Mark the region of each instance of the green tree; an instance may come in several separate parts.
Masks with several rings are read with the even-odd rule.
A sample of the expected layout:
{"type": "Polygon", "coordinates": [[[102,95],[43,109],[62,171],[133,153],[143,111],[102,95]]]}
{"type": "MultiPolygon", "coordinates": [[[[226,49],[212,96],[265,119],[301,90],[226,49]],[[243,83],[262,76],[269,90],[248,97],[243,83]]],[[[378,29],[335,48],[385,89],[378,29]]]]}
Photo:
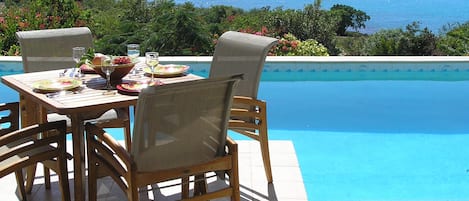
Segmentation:
{"type": "Polygon", "coordinates": [[[335,41],[336,33],[335,33],[338,17],[334,16],[328,12],[320,9],[320,5],[317,3],[313,5],[306,5],[304,9],[301,21],[305,24],[299,26],[299,29],[291,33],[297,36],[300,40],[314,39],[325,46],[328,50],[330,55],[337,55],[340,51],[336,48],[335,41]]]}
{"type": "Polygon", "coordinates": [[[204,20],[207,24],[209,32],[214,35],[220,35],[224,32],[233,28],[233,21],[238,17],[244,14],[244,10],[230,6],[218,5],[220,6],[213,6],[209,8],[205,9],[201,9],[204,17],[204,20]]]}
{"type": "Polygon", "coordinates": [[[404,37],[400,43],[400,51],[401,49],[400,55],[426,56],[434,55],[434,51],[436,48],[436,44],[437,38],[426,26],[424,29],[420,29],[419,23],[415,22],[406,26],[406,30],[404,33],[404,37]]]}
{"type": "Polygon", "coordinates": [[[346,35],[346,32],[348,28],[354,29],[356,31],[361,28],[365,28],[366,27],[365,22],[371,19],[366,13],[360,10],[358,10],[350,6],[338,4],[336,4],[331,7],[330,11],[333,16],[337,16],[339,20],[338,23],[337,29],[336,31],[337,35],[343,36],[346,35]]]}
{"type": "MultiPolygon", "coordinates": [[[[186,3],[178,6],[169,4],[167,2],[164,4],[158,4],[152,9],[153,17],[151,21],[145,26],[143,31],[146,32],[145,40],[141,41],[146,51],[159,51],[161,55],[204,55],[208,54],[208,50],[212,48],[212,42],[210,35],[206,29],[206,24],[201,16],[197,14],[197,10],[192,3],[186,3]]],[[[169,1],[170,3],[174,1],[169,1]]]]}
{"type": "Polygon", "coordinates": [[[382,55],[395,56],[399,55],[406,56],[427,56],[434,55],[435,46],[437,37],[433,34],[425,27],[422,31],[419,27],[418,23],[414,22],[414,23],[407,25],[406,30],[399,29],[383,30],[379,31],[371,36],[366,40],[365,49],[366,55],[382,55]]]}
{"type": "Polygon", "coordinates": [[[140,43],[142,52],[149,51],[157,51],[162,55],[206,55],[211,48],[212,41],[209,34],[205,29],[205,23],[191,2],[180,5],[176,5],[173,0],[160,0],[147,4],[141,4],[141,1],[135,0],[124,0],[114,4],[112,8],[97,12],[94,18],[94,30],[96,37],[95,43],[96,51],[102,52],[106,54],[120,55],[125,54],[125,50],[126,44],[133,43],[140,43]]]}
{"type": "Polygon", "coordinates": [[[320,8],[321,1],[315,0],[314,4],[306,5],[303,10],[293,10],[291,9],[285,10],[278,8],[268,13],[269,18],[264,21],[268,28],[276,32],[279,36],[283,36],[285,34],[290,33],[294,35],[300,40],[304,41],[308,39],[313,39],[317,41],[328,49],[329,54],[333,55],[337,55],[339,51],[336,47],[334,39],[336,35],[336,27],[338,19],[337,17],[332,15],[331,13],[321,9],[320,8]]]}
{"type": "Polygon", "coordinates": [[[437,44],[437,49],[443,53],[441,54],[456,56],[469,55],[469,22],[466,22],[466,23],[455,26],[457,27],[451,28],[445,27],[445,29],[450,29],[448,30],[447,30],[445,35],[441,37],[437,44]]]}

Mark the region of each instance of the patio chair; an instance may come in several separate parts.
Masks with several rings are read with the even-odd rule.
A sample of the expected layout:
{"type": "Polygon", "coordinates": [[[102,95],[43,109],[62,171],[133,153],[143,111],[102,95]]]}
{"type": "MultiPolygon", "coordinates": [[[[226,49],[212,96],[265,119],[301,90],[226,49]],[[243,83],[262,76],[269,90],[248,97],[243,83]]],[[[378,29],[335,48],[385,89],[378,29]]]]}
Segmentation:
{"type": "Polygon", "coordinates": [[[259,141],[267,180],[269,184],[273,182],[270,160],[268,141],[267,124],[266,102],[257,98],[259,84],[262,71],[268,51],[276,44],[278,40],[274,38],[239,32],[228,31],[219,38],[215,49],[211,65],[209,77],[211,78],[236,74],[243,74],[244,79],[239,84],[236,90],[231,115],[231,120],[229,125],[229,129],[246,136],[259,141]]]}
{"type": "MultiPolygon", "coordinates": [[[[76,46],[82,46],[86,48],[92,47],[92,35],[90,29],[86,27],[77,27],[73,28],[69,28],[27,31],[20,31],[16,33],[18,39],[21,47],[23,68],[25,73],[49,70],[61,69],[74,66],[75,64],[72,58],[72,48],[76,46]]],[[[124,133],[126,142],[130,143],[130,124],[128,108],[120,108],[107,111],[97,118],[92,120],[94,122],[99,122],[101,127],[110,128],[124,128],[124,133]]],[[[47,121],[53,121],[66,119],[70,129],[70,121],[66,116],[53,113],[47,115],[47,121]]]]}
{"type": "Polygon", "coordinates": [[[55,164],[53,170],[57,172],[62,194],[62,200],[66,201],[70,200],[70,196],[67,167],[66,144],[65,134],[66,134],[66,121],[50,122],[42,124],[34,125],[19,130],[19,103],[8,103],[6,104],[0,104],[0,112],[8,111],[9,115],[0,117],[0,178],[1,178],[14,172],[16,176],[17,184],[20,194],[20,200],[26,200],[26,192],[24,184],[24,178],[22,169],[31,165],[41,162],[45,164],[55,164]],[[46,132],[53,132],[49,137],[40,139],[36,136],[46,132]]]}
{"type": "Polygon", "coordinates": [[[88,172],[89,198],[93,201],[97,200],[97,179],[103,177],[110,176],[125,193],[130,201],[138,201],[138,188],[144,188],[149,185],[172,180],[181,179],[181,199],[188,200],[209,200],[218,197],[229,197],[233,200],[240,200],[238,169],[238,159],[237,144],[227,137],[226,133],[228,124],[230,108],[232,102],[233,88],[240,78],[230,78],[228,79],[208,79],[184,82],[148,88],[142,91],[138,100],[132,142],[132,149],[130,153],[117,143],[111,136],[92,124],[86,124],[88,158],[89,162],[88,172]],[[230,183],[224,188],[208,192],[205,177],[207,172],[214,171],[227,173],[230,183]],[[193,196],[190,196],[189,185],[190,178],[195,175],[193,196]]]}
{"type": "MultiPolygon", "coordinates": [[[[72,28],[50,29],[43,30],[21,31],[15,33],[21,47],[23,69],[25,73],[61,69],[73,67],[75,63],[72,58],[72,48],[78,46],[88,48],[92,47],[92,35],[90,29],[86,27],[76,27],[72,28]]],[[[127,144],[127,148],[130,149],[130,129],[129,108],[118,108],[103,112],[102,115],[95,119],[91,119],[88,121],[97,122],[100,127],[107,128],[123,128],[125,137],[127,144]]],[[[67,120],[67,132],[71,132],[71,121],[67,116],[54,113],[49,113],[43,110],[42,114],[47,115],[41,118],[50,121],[67,120]]],[[[50,186],[48,169],[45,168],[46,187],[50,186]]],[[[28,179],[27,191],[32,190],[28,187],[32,186],[32,181],[28,179]]]]}

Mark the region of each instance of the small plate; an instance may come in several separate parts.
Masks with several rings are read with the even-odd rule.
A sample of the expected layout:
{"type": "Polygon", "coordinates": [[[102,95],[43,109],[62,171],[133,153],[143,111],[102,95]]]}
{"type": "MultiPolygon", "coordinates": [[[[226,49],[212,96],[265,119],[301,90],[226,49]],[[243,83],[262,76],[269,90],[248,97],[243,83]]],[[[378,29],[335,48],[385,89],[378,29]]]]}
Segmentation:
{"type": "Polygon", "coordinates": [[[158,81],[149,84],[149,82],[129,81],[131,82],[127,82],[116,85],[116,89],[117,87],[118,91],[123,92],[128,94],[137,95],[141,90],[146,88],[149,86],[158,85],[162,85],[162,83],[158,81]]]}
{"type": "MultiPolygon", "coordinates": [[[[189,66],[185,65],[172,64],[169,64],[165,65],[158,65],[154,70],[153,74],[158,77],[170,77],[179,76],[185,73],[189,68],[189,66]]],[[[150,67],[146,67],[142,70],[144,70],[144,72],[150,75],[152,74],[151,68],[150,67]]]]}
{"type": "Polygon", "coordinates": [[[77,79],[64,77],[65,78],[48,79],[35,81],[32,85],[34,89],[42,91],[54,91],[69,90],[74,89],[81,86],[82,85],[82,81],[77,79]]]}

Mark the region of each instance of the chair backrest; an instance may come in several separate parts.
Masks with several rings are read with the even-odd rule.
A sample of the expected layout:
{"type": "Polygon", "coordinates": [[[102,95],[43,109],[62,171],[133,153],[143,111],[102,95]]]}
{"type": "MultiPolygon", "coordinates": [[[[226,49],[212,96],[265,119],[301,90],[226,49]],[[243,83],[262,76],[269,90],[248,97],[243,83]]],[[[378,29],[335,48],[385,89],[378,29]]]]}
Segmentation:
{"type": "Polygon", "coordinates": [[[272,46],[276,44],[278,40],[274,38],[239,32],[229,31],[221,35],[216,45],[211,65],[209,77],[211,78],[223,76],[228,76],[238,74],[243,74],[243,80],[239,83],[235,93],[235,95],[239,95],[257,98],[258,88],[262,71],[265,61],[267,55],[272,46]]]}
{"type": "Polygon", "coordinates": [[[14,102],[10,103],[1,103],[0,106],[0,136],[1,136],[19,129],[19,103],[17,102],[14,102]]]}
{"type": "Polygon", "coordinates": [[[24,72],[35,72],[49,70],[62,69],[68,67],[73,67],[75,63],[72,58],[72,48],[74,47],[81,46],[87,48],[92,47],[92,35],[90,29],[86,27],[75,27],[73,28],[49,29],[44,30],[22,31],[16,32],[16,36],[19,42],[21,49],[23,68],[24,72]]]}
{"type": "Polygon", "coordinates": [[[137,105],[131,153],[137,165],[137,171],[153,171],[181,167],[203,163],[225,154],[225,146],[228,122],[234,87],[239,80],[239,77],[199,80],[147,88],[140,93],[137,105]]]}

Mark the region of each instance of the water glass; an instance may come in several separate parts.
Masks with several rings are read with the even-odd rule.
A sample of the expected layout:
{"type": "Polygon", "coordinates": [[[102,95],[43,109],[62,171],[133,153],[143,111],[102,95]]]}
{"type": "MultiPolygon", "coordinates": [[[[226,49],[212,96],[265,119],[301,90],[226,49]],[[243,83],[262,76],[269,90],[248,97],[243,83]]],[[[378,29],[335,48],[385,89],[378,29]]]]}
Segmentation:
{"type": "Polygon", "coordinates": [[[78,66],[82,58],[85,53],[85,47],[73,47],[72,50],[73,53],[72,54],[73,60],[75,61],[76,65],[75,67],[78,68],[78,69],[75,75],[77,77],[82,77],[82,72],[81,74],[80,66],[78,66]]]}
{"type": "MultiPolygon", "coordinates": [[[[140,48],[139,44],[128,44],[127,47],[127,54],[130,58],[133,63],[138,62],[136,61],[140,55],[140,48]]],[[[140,70],[139,67],[139,65],[135,65],[133,69],[132,70],[132,76],[139,76],[137,75],[140,70]]]]}
{"type": "Polygon", "coordinates": [[[151,71],[151,83],[155,82],[154,81],[154,71],[156,66],[158,65],[159,61],[158,56],[159,58],[159,53],[157,52],[146,52],[145,54],[145,58],[146,64],[150,67],[151,71]]]}
{"type": "Polygon", "coordinates": [[[127,55],[133,60],[139,57],[140,55],[140,48],[139,44],[128,44],[127,47],[127,55]]]}

